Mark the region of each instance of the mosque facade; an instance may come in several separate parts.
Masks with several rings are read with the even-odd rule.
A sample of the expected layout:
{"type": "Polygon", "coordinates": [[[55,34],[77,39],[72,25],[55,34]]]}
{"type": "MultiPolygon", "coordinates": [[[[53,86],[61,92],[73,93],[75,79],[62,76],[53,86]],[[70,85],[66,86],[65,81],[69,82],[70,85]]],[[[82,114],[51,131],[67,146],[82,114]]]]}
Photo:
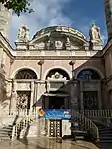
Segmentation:
{"type": "Polygon", "coordinates": [[[104,111],[111,110],[112,106],[112,63],[111,38],[104,47],[103,42],[101,38],[100,28],[93,22],[88,32],[89,38],[89,42],[83,33],[75,29],[68,26],[55,26],[44,28],[36,32],[32,39],[29,38],[30,33],[30,29],[25,25],[18,29],[18,34],[17,38],[15,42],[16,47],[17,48],[13,49],[8,39],[9,24],[7,24],[8,18],[10,21],[11,12],[4,10],[2,6],[1,7],[2,11],[0,15],[2,16],[4,11],[6,12],[4,19],[4,24],[0,25],[0,47],[1,81],[1,114],[9,116],[13,115],[22,114],[23,118],[27,115],[31,115],[31,113],[36,113],[37,118],[33,123],[29,136],[34,135],[38,135],[34,133],[36,129],[40,135],[44,135],[53,137],[59,135],[63,136],[71,134],[71,122],[68,117],[60,118],[59,119],[59,115],[53,117],[53,111],[61,112],[65,112],[64,116],[70,112],[73,117],[75,112],[80,114],[87,114],[94,115],[98,115],[99,111],[104,111]],[[40,121],[41,125],[39,125],[39,121],[37,119],[42,116],[45,116],[46,112],[48,112],[47,118],[42,118],[40,121]],[[54,127],[61,128],[61,129],[55,131],[54,127]],[[51,111],[51,115],[49,115],[51,111]]]}

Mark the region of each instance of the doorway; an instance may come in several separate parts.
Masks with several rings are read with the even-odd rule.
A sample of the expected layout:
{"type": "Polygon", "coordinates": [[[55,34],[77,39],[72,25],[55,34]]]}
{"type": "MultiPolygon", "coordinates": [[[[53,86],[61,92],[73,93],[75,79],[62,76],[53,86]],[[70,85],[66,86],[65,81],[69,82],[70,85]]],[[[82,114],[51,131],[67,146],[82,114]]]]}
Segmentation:
{"type": "Polygon", "coordinates": [[[29,91],[17,91],[17,96],[16,107],[18,111],[24,110],[27,111],[27,114],[30,108],[30,104],[31,92],[29,91]]]}
{"type": "Polygon", "coordinates": [[[98,108],[98,91],[84,91],[83,94],[83,104],[84,110],[97,110],[98,108]]]}
{"type": "Polygon", "coordinates": [[[63,97],[62,97],[53,96],[49,97],[49,109],[65,109],[65,98],[63,97]]]}

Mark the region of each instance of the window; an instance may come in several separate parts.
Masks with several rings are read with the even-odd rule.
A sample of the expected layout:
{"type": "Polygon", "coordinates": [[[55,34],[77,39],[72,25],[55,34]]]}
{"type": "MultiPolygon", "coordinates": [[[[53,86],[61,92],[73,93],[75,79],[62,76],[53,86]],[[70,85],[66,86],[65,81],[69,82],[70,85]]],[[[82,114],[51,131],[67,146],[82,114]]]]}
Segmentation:
{"type": "Polygon", "coordinates": [[[37,77],[35,73],[36,72],[31,71],[33,70],[28,69],[24,69],[22,70],[21,70],[16,74],[15,79],[37,79],[37,77]]]}
{"type": "Polygon", "coordinates": [[[83,70],[78,74],[77,79],[80,80],[90,81],[91,80],[100,80],[100,78],[99,74],[95,71],[91,69],[87,69],[83,70]]]}

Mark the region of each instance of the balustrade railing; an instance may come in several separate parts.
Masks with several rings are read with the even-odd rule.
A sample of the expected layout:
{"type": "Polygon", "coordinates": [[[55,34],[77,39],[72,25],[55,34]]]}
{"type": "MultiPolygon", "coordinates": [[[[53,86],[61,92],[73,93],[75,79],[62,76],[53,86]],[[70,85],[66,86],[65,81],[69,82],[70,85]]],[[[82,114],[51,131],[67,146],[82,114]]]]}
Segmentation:
{"type": "Polygon", "coordinates": [[[99,141],[99,134],[98,127],[89,119],[82,114],[80,114],[80,113],[73,110],[72,112],[72,116],[73,120],[72,118],[73,124],[74,126],[77,121],[79,127],[78,128],[79,130],[86,131],[92,134],[93,136],[96,140],[97,141],[99,141]]]}
{"type": "Polygon", "coordinates": [[[106,109],[102,110],[81,110],[80,113],[81,113],[88,117],[105,117],[109,118],[112,117],[112,110],[110,109],[106,109]]]}
{"type": "Polygon", "coordinates": [[[24,110],[26,109],[23,109],[19,110],[18,111],[16,110],[14,111],[13,109],[13,115],[18,115],[18,117],[20,120],[16,122],[17,123],[13,126],[12,135],[12,140],[19,138],[23,129],[26,130],[35,119],[36,121],[36,116],[37,118],[38,114],[36,110],[31,111],[33,110],[26,110],[28,109],[24,110]]]}
{"type": "Polygon", "coordinates": [[[26,131],[27,129],[34,120],[36,120],[36,115],[27,115],[25,116],[23,117],[25,118],[19,119],[21,120],[17,122],[16,125],[13,126],[12,135],[12,140],[19,138],[23,129],[26,131]]]}
{"type": "Polygon", "coordinates": [[[38,115],[38,111],[37,113],[36,109],[32,110],[24,109],[17,109],[19,110],[15,109],[17,110],[10,110],[9,115],[18,115],[19,117],[23,117],[29,115],[38,115]]]}

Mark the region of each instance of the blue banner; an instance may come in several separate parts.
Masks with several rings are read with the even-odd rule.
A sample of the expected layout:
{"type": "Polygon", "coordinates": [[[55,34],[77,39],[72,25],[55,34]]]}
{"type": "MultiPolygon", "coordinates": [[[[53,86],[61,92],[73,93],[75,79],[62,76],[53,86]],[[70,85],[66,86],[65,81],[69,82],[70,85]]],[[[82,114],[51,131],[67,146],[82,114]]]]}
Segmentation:
{"type": "Polygon", "coordinates": [[[53,109],[54,110],[44,110],[45,113],[44,118],[53,119],[71,119],[71,114],[70,110],[66,109],[57,110],[53,109]]]}

